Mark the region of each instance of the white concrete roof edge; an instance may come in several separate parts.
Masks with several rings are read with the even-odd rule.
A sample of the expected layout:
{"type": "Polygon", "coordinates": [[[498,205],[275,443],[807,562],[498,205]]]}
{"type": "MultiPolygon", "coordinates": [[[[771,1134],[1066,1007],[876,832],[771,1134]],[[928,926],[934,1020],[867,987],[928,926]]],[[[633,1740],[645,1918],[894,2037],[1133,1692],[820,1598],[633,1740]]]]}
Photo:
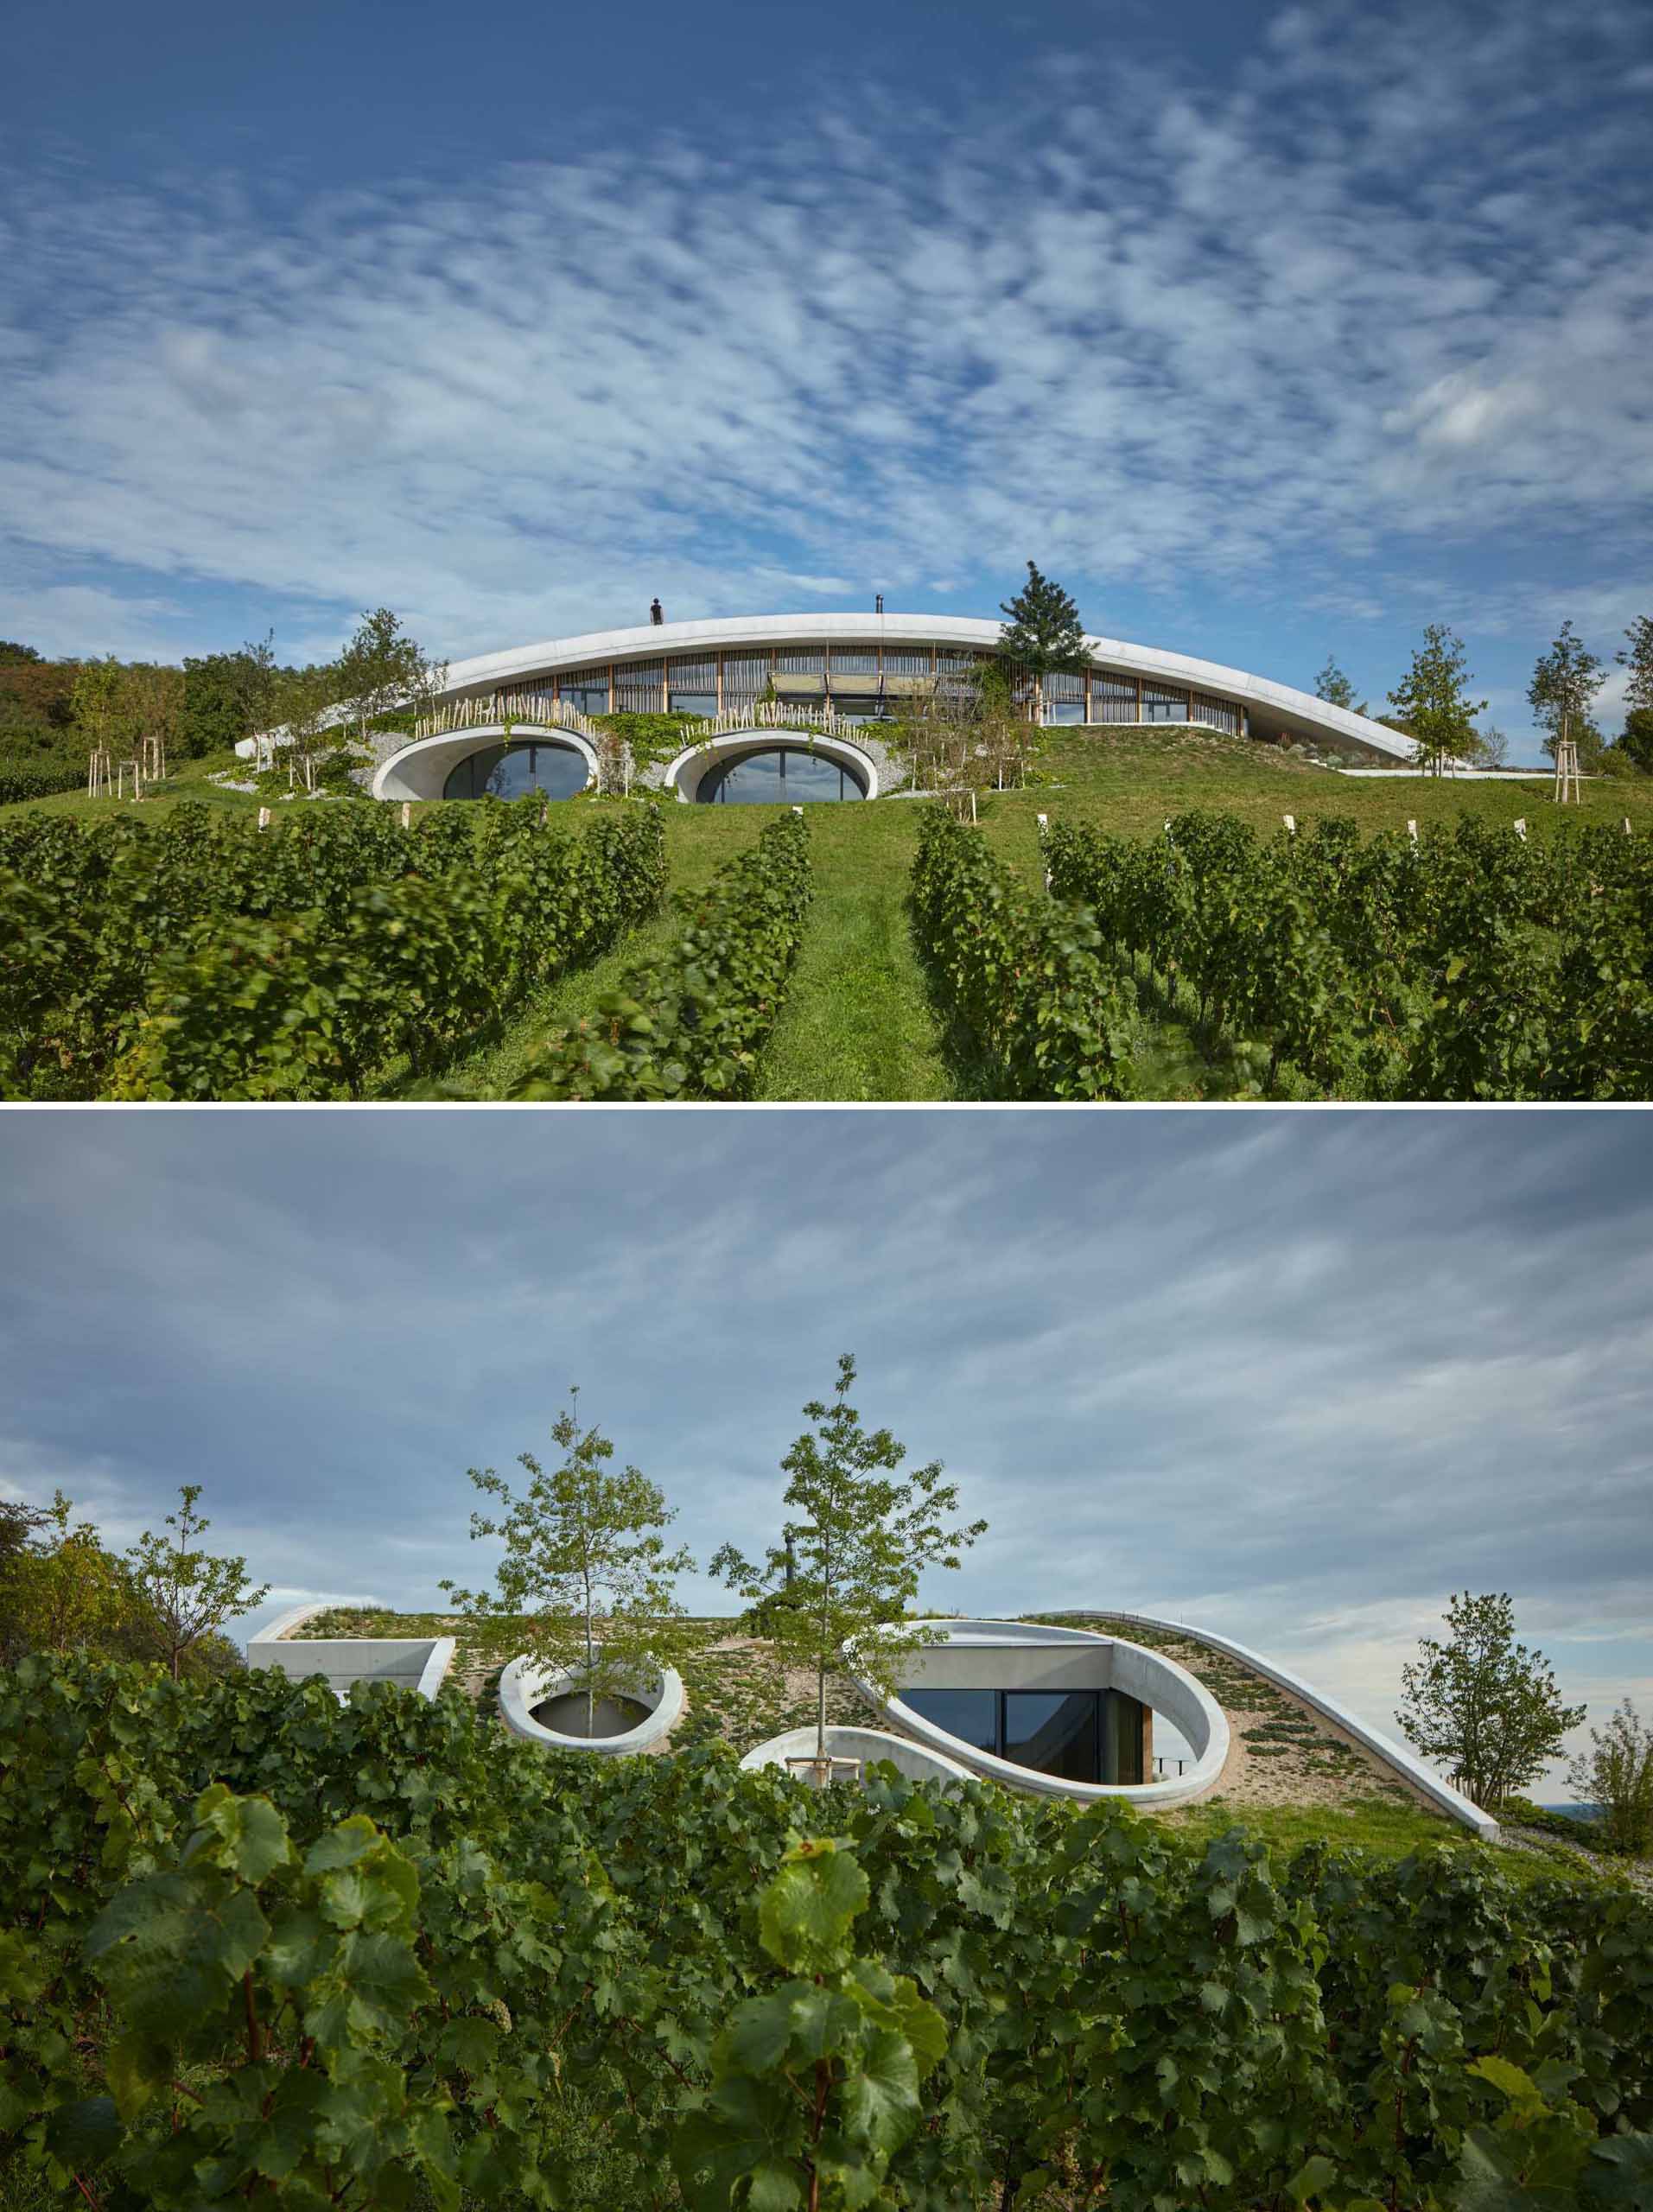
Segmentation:
{"type": "Polygon", "coordinates": [[[1027,1795],[1060,1797],[1081,1803],[1123,1802],[1138,1809],[1160,1809],[1184,1803],[1209,1793],[1217,1784],[1230,1747],[1230,1733],[1223,1708],[1192,1674],[1163,1654],[1090,1630],[973,1618],[936,1618],[911,1624],[948,1630],[1004,1630],[1004,1636],[960,1637],[979,1648],[998,1644],[1009,1647],[1050,1643],[1119,1644],[1176,1678],[1202,1713],[1208,1732],[1207,1744],[1187,1774],[1139,1783],[1084,1783],[1071,1782],[967,1746],[906,1705],[900,1696],[887,1698],[855,1670],[855,1649],[846,1646],[845,1656],[852,1681],[867,1700],[929,1749],[957,1760],[962,1749],[970,1771],[1027,1795]],[[1031,1626],[1034,1633],[1016,1633],[1031,1626]]]}
{"type": "MultiPolygon", "coordinates": [[[[458,1645],[455,1637],[377,1637],[332,1638],[316,1642],[317,1656],[340,1644],[359,1648],[362,1652],[417,1651],[428,1646],[415,1691],[428,1700],[434,1700],[451,1668],[458,1645]]],[[[332,1609],[335,1600],[308,1601],[282,1611],[256,1637],[248,1638],[246,1651],[248,1667],[281,1663],[272,1654],[269,1658],[253,1656],[277,1643],[294,1642],[293,1630],[317,1614],[332,1609]]],[[[316,1673],[327,1671],[318,1663],[316,1673]]]]}
{"type": "MultiPolygon", "coordinates": [[[[369,789],[375,800],[426,799],[441,797],[441,791],[417,790],[421,764],[431,764],[438,772],[436,780],[445,783],[447,774],[468,757],[505,737],[505,723],[501,721],[475,724],[419,738],[411,738],[378,762],[372,772],[369,789]]],[[[542,739],[580,755],[586,765],[588,785],[598,772],[596,748],[581,733],[555,723],[512,718],[512,737],[516,742],[542,739]]]]}
{"type": "MultiPolygon", "coordinates": [[[[442,696],[454,696],[522,677],[608,659],[789,640],[849,639],[906,644],[950,643],[978,646],[996,645],[1002,626],[995,620],[963,616],[830,613],[709,619],[622,628],[554,639],[450,663],[442,696]]],[[[1414,758],[1414,741],[1372,720],[1295,689],[1231,667],[1170,651],[1085,633],[1086,649],[1096,660],[1142,674],[1176,677],[1239,698],[1257,701],[1400,760],[1414,758]]]]}
{"type": "Polygon", "coordinates": [[[1235,1658],[1321,1713],[1426,1794],[1444,1810],[1485,1840],[1495,1840],[1499,1834],[1498,1822],[1414,1755],[1294,1674],[1247,1646],[1214,1632],[1173,1620],[1122,1611],[1109,1611],[1096,1618],[1137,1624],[1184,1636],[1235,1658]]]}
{"type": "Polygon", "coordinates": [[[457,1639],[452,1636],[435,1639],[416,1686],[416,1694],[433,1700],[441,1688],[453,1663],[457,1646],[457,1639]]]}
{"type": "Polygon", "coordinates": [[[255,1643],[272,1643],[289,1637],[295,1628],[316,1614],[330,1609],[331,1600],[315,1600],[308,1602],[286,1609],[254,1637],[249,1637],[247,1648],[250,1654],[255,1643]]]}

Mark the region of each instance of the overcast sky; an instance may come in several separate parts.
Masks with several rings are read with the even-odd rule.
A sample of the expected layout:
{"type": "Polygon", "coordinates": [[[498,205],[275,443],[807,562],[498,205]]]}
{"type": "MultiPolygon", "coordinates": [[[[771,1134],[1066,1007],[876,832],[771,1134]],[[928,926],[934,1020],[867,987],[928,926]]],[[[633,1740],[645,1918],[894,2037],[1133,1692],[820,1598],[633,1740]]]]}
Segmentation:
{"type": "MultiPolygon", "coordinates": [[[[292,0],[280,10],[32,4],[10,11],[6,134],[0,141],[1,632],[51,651],[181,656],[274,630],[283,658],[330,656],[362,606],[389,602],[435,653],[455,657],[639,619],[657,590],[672,616],[868,607],[993,614],[1031,555],[1072,586],[1091,630],[1196,652],[1308,688],[1332,652],[1377,710],[1428,620],[1458,626],[1489,715],[1532,753],[1525,690],[1535,657],[1568,616],[1609,663],[1630,619],[1653,609],[1653,416],[1643,403],[1653,343],[1653,19],[1643,0],[1560,13],[1545,0],[1319,0],[1313,6],[1050,0],[1020,13],[984,0],[842,0],[777,10],[743,0],[635,0],[623,10],[505,0],[484,11],[292,0]]],[[[1603,693],[1603,727],[1617,732],[1621,677],[1603,693]]]]}
{"type": "MultiPolygon", "coordinates": [[[[1644,1116],[1582,1113],[374,1112],[29,1113],[1,1118],[0,1489],[41,1501],[59,1484],[117,1541],[159,1522],[181,1481],[202,1482],[215,1537],[287,1600],[337,1595],[431,1606],[440,1577],[475,1578],[466,1468],[541,1451],[566,1389],[680,1510],[680,1534],[703,1561],[728,1536],[750,1550],[778,1530],[781,1457],[851,1349],[862,1414],[950,1468],[969,1514],[992,1524],[961,1573],[931,1578],[928,1601],[990,1612],[1091,1605],[1181,1615],[1271,1652],[1390,1729],[1401,1664],[1456,1587],[1514,1592],[1519,1624],[1599,1722],[1627,1690],[1653,1718],[1653,1198],[1644,1116]]],[[[683,1594],[712,1611],[736,1603],[699,1579],[683,1594]]]]}

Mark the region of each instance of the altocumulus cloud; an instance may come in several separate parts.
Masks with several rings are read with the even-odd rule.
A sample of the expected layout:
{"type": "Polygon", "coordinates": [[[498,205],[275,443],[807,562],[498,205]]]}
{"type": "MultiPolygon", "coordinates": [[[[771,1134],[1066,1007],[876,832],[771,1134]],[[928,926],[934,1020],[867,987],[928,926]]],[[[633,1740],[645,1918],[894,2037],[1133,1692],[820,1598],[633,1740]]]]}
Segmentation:
{"type": "Polygon", "coordinates": [[[1342,1113],[1247,1116],[684,1112],[664,1117],[475,1114],[10,1117],[0,1221],[11,1261],[0,1296],[0,1487],[39,1497],[60,1483],[123,1541],[159,1517],[178,1482],[202,1480],[219,1535],[285,1592],[433,1603],[440,1576],[470,1572],[467,1469],[540,1446],[566,1387],[682,1509],[681,1532],[703,1560],[726,1535],[761,1544],[776,1529],[779,1460],[842,1348],[859,1353],[862,1410],[951,1470],[992,1532],[934,1599],[994,1611],[1107,1603],[1185,1613],[1291,1659],[1386,1726],[1402,1662],[1455,1587],[1504,1588],[1596,1719],[1625,1690],[1652,1697],[1653,1202],[1640,1123],[1631,1116],[1342,1113]]]}
{"type": "Polygon", "coordinates": [[[1448,613],[1481,563],[1484,620],[1554,616],[1557,582],[1626,620],[1643,588],[1653,422],[1642,401],[1653,340],[1653,253],[1644,220],[1646,10],[1609,3],[1557,41],[1552,10],[1521,0],[1507,9],[1285,9],[1224,80],[1134,59],[1113,37],[1017,80],[1014,99],[938,104],[869,91],[854,111],[714,131],[489,169],[464,188],[393,181],[374,194],[279,193],[218,178],[165,196],[15,178],[0,227],[9,409],[0,482],[12,584],[0,620],[46,643],[180,652],[200,637],[192,593],[232,584],[283,608],[285,650],[332,651],[344,609],[382,599],[454,653],[610,620],[635,598],[638,557],[680,614],[842,595],[850,578],[921,591],[964,555],[983,575],[1013,572],[1036,515],[1041,558],[1097,586],[1169,592],[1191,579],[1364,615],[1398,602],[1423,612],[1415,548],[1449,549],[1448,613]]]}

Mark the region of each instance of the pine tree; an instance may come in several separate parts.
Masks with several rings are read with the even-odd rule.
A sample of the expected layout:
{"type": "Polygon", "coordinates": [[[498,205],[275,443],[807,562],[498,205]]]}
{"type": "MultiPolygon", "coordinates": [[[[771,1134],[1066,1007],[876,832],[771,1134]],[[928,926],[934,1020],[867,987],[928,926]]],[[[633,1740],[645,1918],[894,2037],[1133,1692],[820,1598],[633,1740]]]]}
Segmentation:
{"type": "Polygon", "coordinates": [[[1009,601],[1001,603],[1001,613],[1008,618],[1000,631],[1000,652],[1007,660],[1022,664],[1038,683],[1050,671],[1083,671],[1090,661],[1076,601],[1059,583],[1044,576],[1030,559],[1027,585],[1009,601]]]}

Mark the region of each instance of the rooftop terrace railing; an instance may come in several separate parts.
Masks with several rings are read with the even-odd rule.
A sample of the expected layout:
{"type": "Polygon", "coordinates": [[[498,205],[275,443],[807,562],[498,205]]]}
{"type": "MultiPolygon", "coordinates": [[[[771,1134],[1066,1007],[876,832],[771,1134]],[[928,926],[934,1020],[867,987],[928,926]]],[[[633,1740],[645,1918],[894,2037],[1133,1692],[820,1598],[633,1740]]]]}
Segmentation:
{"type": "Polygon", "coordinates": [[[583,737],[594,745],[602,734],[590,718],[576,709],[546,696],[526,708],[519,699],[507,702],[497,693],[442,702],[431,714],[416,717],[412,734],[385,733],[397,740],[392,751],[422,740],[479,727],[508,724],[562,728],[583,737]]]}

